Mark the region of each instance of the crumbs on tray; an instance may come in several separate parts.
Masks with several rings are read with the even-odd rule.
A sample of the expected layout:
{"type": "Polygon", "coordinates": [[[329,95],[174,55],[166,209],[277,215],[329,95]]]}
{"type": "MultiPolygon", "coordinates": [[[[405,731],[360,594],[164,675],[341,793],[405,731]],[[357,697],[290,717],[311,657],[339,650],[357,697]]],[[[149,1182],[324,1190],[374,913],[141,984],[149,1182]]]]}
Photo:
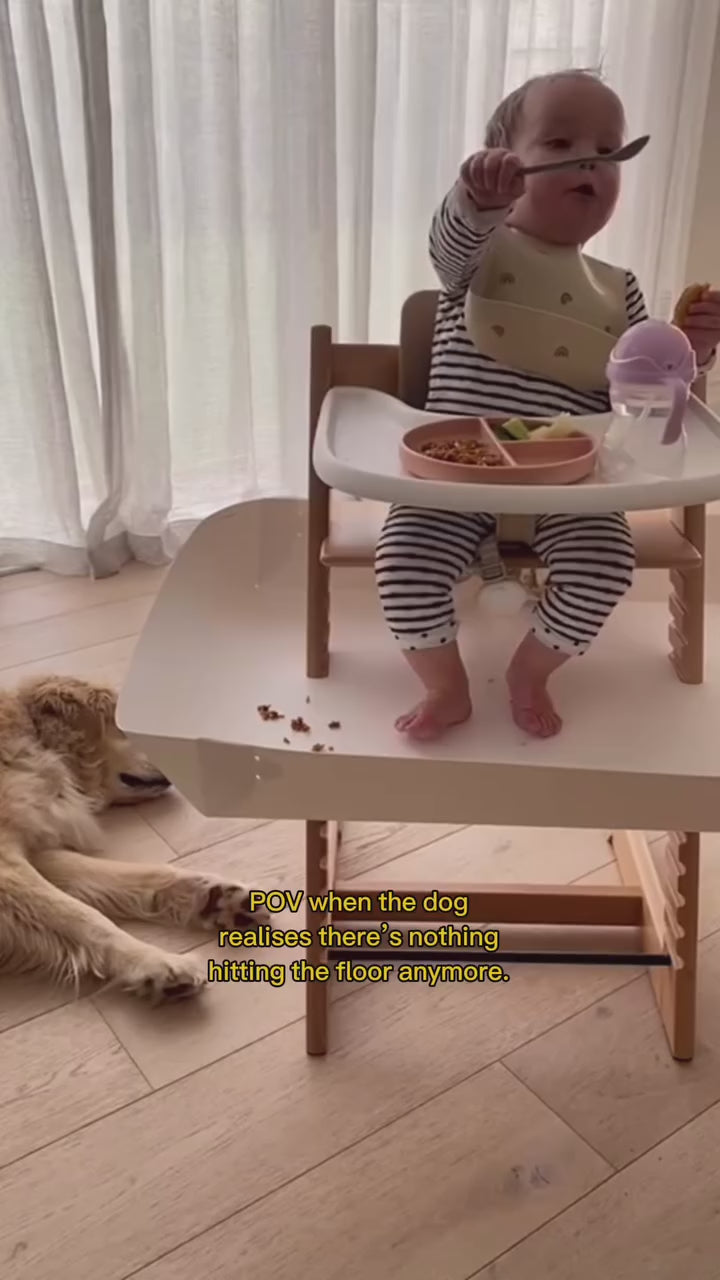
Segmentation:
{"type": "MultiPolygon", "coordinates": [[[[258,713],[263,721],[277,721],[286,719],[285,714],[279,712],[269,704],[260,704],[257,708],[258,713]]],[[[302,716],[296,716],[290,720],[290,728],[295,733],[307,734],[311,732],[311,726],[307,724],[302,716]]],[[[312,753],[333,752],[335,748],[322,743],[316,743],[311,747],[312,753]]],[[[338,730],[342,727],[340,720],[331,720],[328,724],[328,728],[332,730],[338,730]]],[[[287,746],[291,745],[291,740],[285,735],[282,739],[283,744],[287,746]]],[[[309,696],[306,701],[310,701],[309,696]]]]}
{"type": "Polygon", "coordinates": [[[283,715],[274,709],[268,704],[260,704],[257,709],[259,716],[265,721],[274,721],[284,719],[283,715]]]}

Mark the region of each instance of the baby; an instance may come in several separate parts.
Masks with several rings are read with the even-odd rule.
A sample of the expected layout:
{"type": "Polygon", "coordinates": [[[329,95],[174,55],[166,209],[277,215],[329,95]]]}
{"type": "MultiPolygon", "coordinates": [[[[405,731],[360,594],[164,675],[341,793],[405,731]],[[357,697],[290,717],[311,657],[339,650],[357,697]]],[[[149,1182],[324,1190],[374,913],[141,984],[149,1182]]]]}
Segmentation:
{"type": "MultiPolygon", "coordinates": [[[[619,196],[619,166],[607,163],[522,178],[523,166],[614,151],[622,145],[626,128],[621,100],[594,73],[573,71],[532,79],[501,102],[488,125],[485,149],[464,162],[457,181],[436,212],[430,232],[430,255],[443,287],[434,332],[427,410],[445,414],[550,417],[563,413],[592,414],[609,410],[605,368],[611,348],[624,329],[648,316],[635,275],[586,256],[581,247],[609,221],[619,196]]],[[[481,542],[496,532],[495,516],[393,506],[388,514],[376,551],[376,577],[386,621],[426,693],[420,704],[396,721],[398,730],[425,741],[468,719],[472,709],[467,675],[458,648],[453,588],[477,564],[481,542]]],[[[511,660],[506,675],[512,716],[520,729],[542,738],[556,734],[563,724],[548,693],[548,680],[571,656],[584,653],[632,582],[636,554],[626,515],[618,512],[596,516],[540,515],[535,518],[532,546],[550,572],[544,594],[534,610],[532,625],[511,660]]],[[[702,369],[709,364],[720,327],[720,295],[713,294],[690,315],[686,328],[702,369]]]]}

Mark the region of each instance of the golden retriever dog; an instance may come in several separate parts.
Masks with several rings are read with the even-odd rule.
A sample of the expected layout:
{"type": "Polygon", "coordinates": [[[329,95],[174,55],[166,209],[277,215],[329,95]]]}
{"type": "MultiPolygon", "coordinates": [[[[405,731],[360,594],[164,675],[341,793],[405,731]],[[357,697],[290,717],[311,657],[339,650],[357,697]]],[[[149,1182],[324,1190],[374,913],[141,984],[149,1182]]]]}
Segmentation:
{"type": "Polygon", "coordinates": [[[135,803],[163,795],[172,784],[121,733],[115,722],[116,693],[70,677],[44,677],[0,694],[0,968],[44,971],[54,979],[75,982],[86,974],[154,1001],[192,996],[205,985],[204,972],[191,956],[176,955],[137,939],[118,926],[116,920],[160,921],[210,930],[245,927],[254,920],[247,909],[249,889],[209,874],[162,865],[149,866],[89,856],[101,850],[103,839],[96,815],[111,805],[135,803]]]}

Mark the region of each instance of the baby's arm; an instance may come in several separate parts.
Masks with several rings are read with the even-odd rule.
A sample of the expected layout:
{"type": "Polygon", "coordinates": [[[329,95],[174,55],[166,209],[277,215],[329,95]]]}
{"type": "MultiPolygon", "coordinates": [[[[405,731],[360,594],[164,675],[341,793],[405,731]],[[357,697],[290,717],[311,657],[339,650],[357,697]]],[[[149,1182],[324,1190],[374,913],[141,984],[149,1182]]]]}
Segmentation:
{"type": "Polygon", "coordinates": [[[495,229],[503,223],[511,206],[525,188],[520,174],[521,162],[510,152],[493,150],[476,153],[464,163],[456,183],[443,200],[432,221],[429,239],[430,258],[445,290],[451,293],[465,293],[495,229]]]}
{"type": "Polygon", "coordinates": [[[632,271],[627,270],[626,275],[626,288],[625,297],[628,328],[649,318],[645,299],[637,279],[632,271]]]}
{"type": "Polygon", "coordinates": [[[505,221],[506,209],[478,210],[458,181],[444,199],[433,217],[429,239],[429,248],[431,261],[443,287],[449,293],[465,293],[495,229],[505,221]]]}

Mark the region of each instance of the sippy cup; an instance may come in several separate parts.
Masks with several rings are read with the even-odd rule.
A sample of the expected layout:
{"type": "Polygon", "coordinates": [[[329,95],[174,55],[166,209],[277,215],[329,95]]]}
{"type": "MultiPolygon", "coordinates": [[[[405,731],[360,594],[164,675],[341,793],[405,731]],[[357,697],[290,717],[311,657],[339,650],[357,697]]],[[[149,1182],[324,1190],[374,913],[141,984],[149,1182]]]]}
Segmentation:
{"type": "Polygon", "coordinates": [[[614,417],[603,444],[605,468],[616,477],[631,469],[667,476],[675,476],[682,471],[686,439],[683,422],[692,384],[697,375],[695,355],[688,338],[679,328],[659,320],[646,320],[628,329],[613,348],[607,368],[611,404],[614,417]]]}

